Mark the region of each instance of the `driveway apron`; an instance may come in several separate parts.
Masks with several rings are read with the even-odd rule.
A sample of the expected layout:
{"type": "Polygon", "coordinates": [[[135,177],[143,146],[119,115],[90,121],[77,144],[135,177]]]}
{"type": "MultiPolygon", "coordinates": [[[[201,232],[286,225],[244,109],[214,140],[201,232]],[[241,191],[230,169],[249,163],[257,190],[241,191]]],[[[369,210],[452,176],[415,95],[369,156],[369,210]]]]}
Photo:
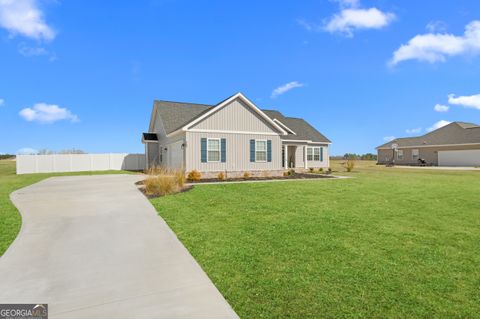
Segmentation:
{"type": "Polygon", "coordinates": [[[238,318],[235,313],[207,276],[148,201],[137,189],[134,183],[143,177],[136,175],[101,175],[93,176],[54,177],[14,192],[10,197],[22,215],[22,227],[18,237],[0,260],[0,303],[49,303],[49,318],[238,318]]]}

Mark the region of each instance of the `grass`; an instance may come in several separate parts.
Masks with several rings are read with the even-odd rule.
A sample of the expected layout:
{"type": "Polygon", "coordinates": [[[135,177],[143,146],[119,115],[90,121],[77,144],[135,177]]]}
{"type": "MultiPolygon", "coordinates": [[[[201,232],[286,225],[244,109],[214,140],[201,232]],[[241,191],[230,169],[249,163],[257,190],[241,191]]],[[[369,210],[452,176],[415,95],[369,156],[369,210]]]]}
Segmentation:
{"type": "Polygon", "coordinates": [[[0,160],[0,257],[4,253],[16,237],[20,229],[21,223],[21,217],[14,205],[11,202],[9,198],[10,193],[16,190],[40,181],[48,177],[56,176],[77,175],[87,175],[108,174],[129,173],[124,171],[109,171],[87,172],[65,173],[41,174],[34,174],[16,175],[15,170],[15,161],[7,160],[0,160]]]}
{"type": "Polygon", "coordinates": [[[480,172],[445,171],[402,169],[378,167],[370,162],[358,162],[352,173],[347,173],[338,161],[331,164],[334,171],[356,177],[352,179],[196,186],[193,191],[151,200],[155,207],[200,264],[238,314],[245,318],[480,318],[480,172]]]}

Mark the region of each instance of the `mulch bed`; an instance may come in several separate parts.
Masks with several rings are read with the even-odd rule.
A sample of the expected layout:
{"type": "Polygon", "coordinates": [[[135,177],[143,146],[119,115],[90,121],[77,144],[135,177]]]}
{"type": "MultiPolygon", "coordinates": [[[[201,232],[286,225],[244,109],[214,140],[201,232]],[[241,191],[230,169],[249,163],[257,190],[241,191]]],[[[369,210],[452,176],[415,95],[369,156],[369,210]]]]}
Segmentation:
{"type": "Polygon", "coordinates": [[[264,177],[256,177],[242,178],[244,177],[236,178],[228,178],[224,180],[220,180],[217,178],[202,179],[198,181],[188,181],[189,183],[196,184],[216,182],[223,182],[228,183],[228,182],[251,181],[258,181],[281,180],[304,179],[311,179],[330,178],[334,178],[334,176],[326,174],[306,173],[296,173],[288,176],[264,177]]]}
{"type": "MultiPolygon", "coordinates": [[[[327,174],[305,173],[296,173],[287,176],[267,177],[233,178],[229,178],[224,180],[220,180],[217,178],[202,179],[198,181],[186,181],[191,184],[196,184],[216,182],[220,182],[224,183],[244,181],[259,181],[282,180],[309,179],[335,178],[334,176],[327,174]]],[[[142,180],[135,183],[140,191],[149,199],[161,197],[166,195],[159,196],[157,195],[147,195],[145,191],[144,180],[142,180]]],[[[194,185],[185,185],[178,193],[186,192],[194,188],[194,185]]]]}

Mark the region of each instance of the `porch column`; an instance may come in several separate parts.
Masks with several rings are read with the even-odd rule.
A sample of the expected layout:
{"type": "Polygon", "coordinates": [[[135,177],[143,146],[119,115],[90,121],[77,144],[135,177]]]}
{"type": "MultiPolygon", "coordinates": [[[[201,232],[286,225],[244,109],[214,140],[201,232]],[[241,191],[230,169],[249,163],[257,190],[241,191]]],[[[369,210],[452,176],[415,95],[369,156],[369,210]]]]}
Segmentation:
{"type": "Polygon", "coordinates": [[[288,145],[284,145],[284,169],[288,170],[288,145]]]}
{"type": "Polygon", "coordinates": [[[307,159],[307,146],[305,145],[303,149],[304,153],[304,168],[306,169],[308,168],[307,159]]]}

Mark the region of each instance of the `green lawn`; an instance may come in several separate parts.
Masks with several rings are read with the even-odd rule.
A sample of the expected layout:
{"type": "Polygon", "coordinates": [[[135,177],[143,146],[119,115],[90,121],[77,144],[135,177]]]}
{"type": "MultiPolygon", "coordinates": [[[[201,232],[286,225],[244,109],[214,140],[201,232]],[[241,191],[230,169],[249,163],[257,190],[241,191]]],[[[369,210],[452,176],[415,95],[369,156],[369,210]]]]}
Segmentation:
{"type": "Polygon", "coordinates": [[[8,160],[0,160],[0,256],[2,255],[13,241],[17,235],[21,225],[21,217],[17,210],[11,202],[9,198],[9,194],[16,190],[42,180],[48,177],[54,176],[71,175],[111,174],[122,173],[128,173],[124,171],[110,171],[88,172],[53,174],[35,174],[15,175],[15,162],[8,160]]]}
{"type": "MultiPolygon", "coordinates": [[[[152,200],[159,213],[169,224],[239,315],[244,318],[340,318],[476,318],[480,317],[480,172],[428,171],[378,167],[367,163],[350,174],[355,179],[219,185],[199,185],[189,192],[152,200]]],[[[338,163],[331,165],[338,170],[338,163]]]]}

